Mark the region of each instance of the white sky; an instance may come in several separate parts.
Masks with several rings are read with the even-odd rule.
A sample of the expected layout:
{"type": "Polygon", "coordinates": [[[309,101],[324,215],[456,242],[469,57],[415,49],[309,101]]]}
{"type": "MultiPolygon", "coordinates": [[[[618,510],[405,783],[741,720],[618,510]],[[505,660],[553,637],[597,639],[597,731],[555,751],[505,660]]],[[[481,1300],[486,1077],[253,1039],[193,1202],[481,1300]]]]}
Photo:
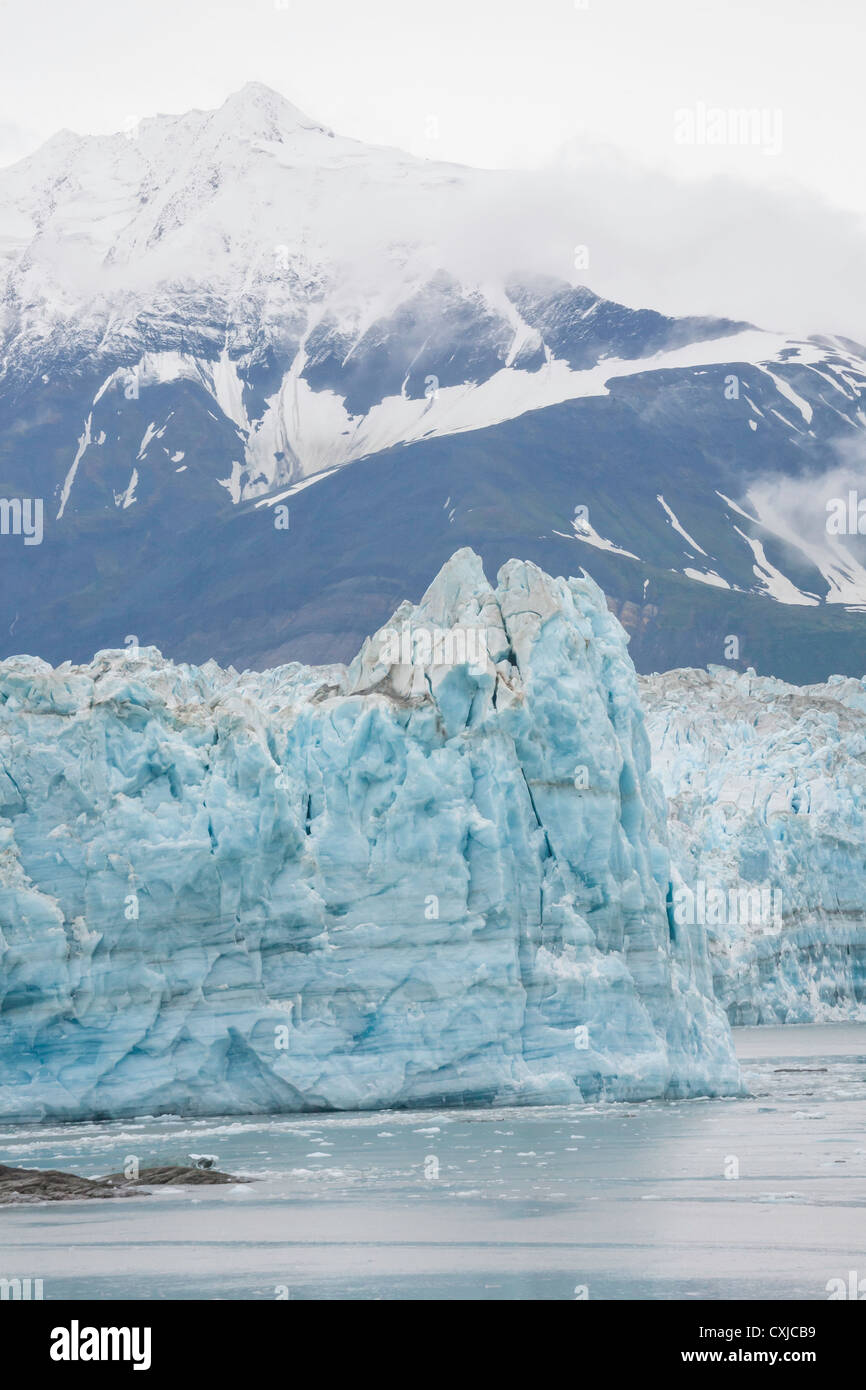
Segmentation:
{"type": "Polygon", "coordinates": [[[569,0],[253,0],[229,4],[210,0],[0,0],[0,163],[19,157],[61,127],[96,133],[120,129],[129,118],[217,105],[247,80],[263,81],[341,133],[430,156],[486,166],[544,166],[572,142],[611,144],[643,164],[688,178],[723,172],[764,183],[793,180],[837,205],[866,213],[862,104],[866,0],[569,0]],[[755,107],[782,112],[783,152],[774,158],[755,146],[680,146],[673,139],[673,111],[699,103],[722,108],[755,107]]]}

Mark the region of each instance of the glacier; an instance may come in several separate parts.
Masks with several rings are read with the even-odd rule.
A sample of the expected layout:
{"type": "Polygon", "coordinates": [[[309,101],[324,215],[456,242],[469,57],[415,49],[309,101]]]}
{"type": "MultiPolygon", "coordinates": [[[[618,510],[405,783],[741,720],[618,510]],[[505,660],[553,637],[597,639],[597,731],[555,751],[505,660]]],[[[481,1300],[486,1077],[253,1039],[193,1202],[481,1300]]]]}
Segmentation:
{"type": "Polygon", "coordinates": [[[530,563],[509,560],[491,586],[475,553],[462,549],[444,566],[418,605],[405,602],[348,666],[288,665],[260,672],[174,664],[150,646],[101,651],[86,666],[15,656],[0,665],[0,1114],[9,1119],[98,1119],[146,1114],[203,1115],[739,1094],[741,1085],[727,1018],[714,997],[707,931],[673,922],[664,798],[650,770],[650,749],[625,634],[591,578],[553,579],[530,563]]]}
{"type": "Polygon", "coordinates": [[[675,892],[685,889],[684,908],[702,892],[716,994],[734,1024],[806,1023],[866,1019],[866,680],[832,675],[827,682],[803,686],[711,665],[708,670],[684,669],[640,679],[654,766],[668,800],[668,825],[675,892]],[[708,894],[713,888],[722,894],[710,912],[708,894]]]}

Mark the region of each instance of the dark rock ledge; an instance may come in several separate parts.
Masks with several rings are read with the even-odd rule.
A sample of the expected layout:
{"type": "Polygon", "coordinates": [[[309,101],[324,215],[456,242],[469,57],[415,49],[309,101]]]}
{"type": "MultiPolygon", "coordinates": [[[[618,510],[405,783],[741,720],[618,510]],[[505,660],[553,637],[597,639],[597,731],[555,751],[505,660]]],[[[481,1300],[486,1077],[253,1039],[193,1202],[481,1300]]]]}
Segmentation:
{"type": "Polygon", "coordinates": [[[103,1178],[91,1179],[55,1170],[16,1168],[0,1165],[0,1206],[48,1201],[75,1200],[134,1195],[137,1191],[155,1186],[215,1185],[240,1183],[248,1180],[224,1173],[212,1168],[176,1165],[158,1166],[140,1169],[137,1179],[128,1179],[121,1173],[110,1174],[103,1178]]]}

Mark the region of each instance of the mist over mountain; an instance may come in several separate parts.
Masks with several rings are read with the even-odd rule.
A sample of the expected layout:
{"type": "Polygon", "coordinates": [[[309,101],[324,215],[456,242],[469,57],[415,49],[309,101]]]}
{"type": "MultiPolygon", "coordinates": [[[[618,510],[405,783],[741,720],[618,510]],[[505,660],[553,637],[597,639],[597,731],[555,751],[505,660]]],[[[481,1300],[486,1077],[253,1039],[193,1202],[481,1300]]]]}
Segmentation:
{"type": "Polygon", "coordinates": [[[572,215],[552,214],[536,179],[537,205],[511,216],[528,176],[442,164],[342,137],[256,82],[214,110],[150,118],[114,136],[59,135],[0,176],[0,483],[6,498],[42,502],[42,544],[11,534],[2,548],[2,652],[81,660],[133,633],[178,658],[262,666],[287,659],[342,660],[458,547],[471,544],[492,568],[517,554],[560,574],[591,573],[632,636],[632,656],[642,671],[726,659],[795,681],[866,669],[860,610],[866,605],[866,574],[858,536],[829,534],[825,522],[839,468],[857,458],[863,427],[864,349],[846,336],[793,337],[735,316],[680,315],[604,299],[591,286],[607,242],[577,243],[572,215]]]}

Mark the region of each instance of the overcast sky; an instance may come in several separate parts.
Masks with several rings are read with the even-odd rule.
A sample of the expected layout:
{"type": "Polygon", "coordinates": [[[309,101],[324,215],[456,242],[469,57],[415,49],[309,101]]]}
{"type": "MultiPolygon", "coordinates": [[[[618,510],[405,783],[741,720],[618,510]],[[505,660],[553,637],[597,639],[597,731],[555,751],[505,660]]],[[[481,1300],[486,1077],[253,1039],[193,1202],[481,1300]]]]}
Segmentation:
{"type": "Polygon", "coordinates": [[[541,167],[572,142],[611,144],[647,165],[693,178],[721,170],[762,182],[791,179],[839,205],[866,213],[862,102],[866,6],[859,0],[572,0],[251,0],[218,4],[211,0],[148,0],[141,4],[102,0],[0,0],[0,161],[10,162],[61,127],[93,133],[121,129],[129,117],[218,105],[246,80],[261,80],[342,133],[472,165],[541,167]],[[676,143],[673,112],[700,104],[721,109],[758,108],[780,123],[781,151],[769,154],[763,145],[676,143]]]}

